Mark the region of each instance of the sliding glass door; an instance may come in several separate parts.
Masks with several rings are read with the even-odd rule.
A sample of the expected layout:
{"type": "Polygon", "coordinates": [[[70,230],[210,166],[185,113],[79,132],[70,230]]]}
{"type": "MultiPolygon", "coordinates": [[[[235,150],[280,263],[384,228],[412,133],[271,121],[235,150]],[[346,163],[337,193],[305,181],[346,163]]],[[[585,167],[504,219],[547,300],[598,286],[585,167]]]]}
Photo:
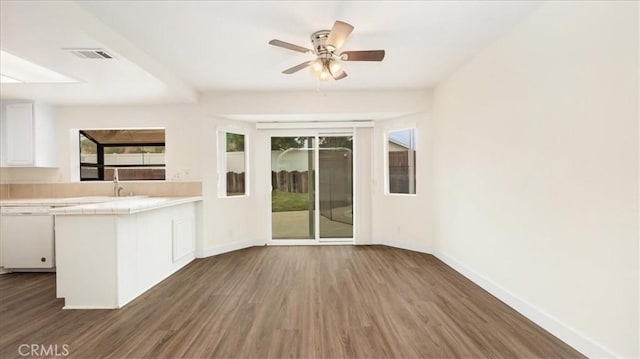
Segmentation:
{"type": "Polygon", "coordinates": [[[353,136],[320,136],[319,141],[319,192],[319,239],[328,239],[353,238],[353,136]]]}
{"type": "Polygon", "coordinates": [[[316,236],[315,231],[315,152],[314,147],[315,137],[271,137],[271,172],[272,194],[272,239],[308,239],[315,240],[316,236]]]}
{"type": "Polygon", "coordinates": [[[349,134],[316,134],[312,136],[270,136],[271,158],[271,237],[274,242],[293,244],[299,241],[303,244],[308,243],[353,241],[353,136],[349,134]]]}

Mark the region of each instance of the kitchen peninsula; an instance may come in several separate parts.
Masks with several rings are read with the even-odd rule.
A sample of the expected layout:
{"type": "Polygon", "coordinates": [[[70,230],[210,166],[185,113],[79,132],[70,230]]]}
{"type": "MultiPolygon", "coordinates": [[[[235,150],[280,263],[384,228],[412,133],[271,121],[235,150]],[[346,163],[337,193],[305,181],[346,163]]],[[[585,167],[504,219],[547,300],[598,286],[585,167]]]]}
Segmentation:
{"type": "Polygon", "coordinates": [[[57,278],[57,297],[65,298],[65,309],[113,309],[122,307],[193,260],[195,251],[196,223],[199,216],[202,197],[145,197],[53,209],[49,212],[55,216],[57,278]]]}

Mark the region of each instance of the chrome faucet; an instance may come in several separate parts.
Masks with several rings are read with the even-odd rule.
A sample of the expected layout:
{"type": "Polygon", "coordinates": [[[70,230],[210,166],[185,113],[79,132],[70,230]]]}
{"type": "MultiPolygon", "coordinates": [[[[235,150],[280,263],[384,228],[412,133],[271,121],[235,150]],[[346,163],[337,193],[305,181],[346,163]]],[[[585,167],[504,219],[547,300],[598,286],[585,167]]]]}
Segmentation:
{"type": "Polygon", "coordinates": [[[113,181],[113,195],[114,197],[118,197],[120,196],[120,192],[125,188],[119,184],[118,168],[114,168],[113,181]]]}

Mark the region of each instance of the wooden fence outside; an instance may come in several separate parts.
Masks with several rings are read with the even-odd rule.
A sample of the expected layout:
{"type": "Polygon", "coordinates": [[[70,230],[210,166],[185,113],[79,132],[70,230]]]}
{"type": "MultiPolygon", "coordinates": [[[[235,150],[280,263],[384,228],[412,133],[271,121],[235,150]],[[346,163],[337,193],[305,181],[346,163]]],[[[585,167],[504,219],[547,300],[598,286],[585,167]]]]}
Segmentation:
{"type": "Polygon", "coordinates": [[[271,175],[272,177],[272,185],[274,189],[285,192],[298,193],[308,193],[309,184],[308,171],[301,172],[297,171],[282,171],[278,172],[272,171],[271,175]]]}
{"type": "MultiPolygon", "coordinates": [[[[389,153],[389,191],[392,193],[409,193],[410,185],[410,181],[415,181],[415,177],[409,173],[409,151],[393,151],[389,153]]],[[[413,157],[413,168],[415,168],[415,154],[413,157]]]]}
{"type": "MultiPolygon", "coordinates": [[[[301,172],[297,171],[283,171],[278,172],[272,171],[272,184],[275,189],[283,192],[300,193],[308,193],[309,186],[308,171],[301,172]]],[[[244,193],[245,189],[245,174],[243,173],[227,172],[226,176],[227,182],[227,192],[232,193],[244,193]]]]}
{"type": "Polygon", "coordinates": [[[226,177],[227,189],[227,193],[231,193],[242,194],[246,193],[245,190],[245,172],[239,173],[231,172],[227,172],[226,177]]]}

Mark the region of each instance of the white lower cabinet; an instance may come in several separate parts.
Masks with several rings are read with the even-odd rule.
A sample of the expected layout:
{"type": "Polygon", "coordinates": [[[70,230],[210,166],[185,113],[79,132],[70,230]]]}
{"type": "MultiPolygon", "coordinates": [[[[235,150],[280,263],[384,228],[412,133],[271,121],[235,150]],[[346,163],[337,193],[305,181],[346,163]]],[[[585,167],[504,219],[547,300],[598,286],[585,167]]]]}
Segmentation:
{"type": "Polygon", "coordinates": [[[132,214],[104,215],[56,215],[57,297],[65,297],[65,309],[120,308],[187,264],[195,258],[195,224],[196,208],[194,202],[132,214]]]}

